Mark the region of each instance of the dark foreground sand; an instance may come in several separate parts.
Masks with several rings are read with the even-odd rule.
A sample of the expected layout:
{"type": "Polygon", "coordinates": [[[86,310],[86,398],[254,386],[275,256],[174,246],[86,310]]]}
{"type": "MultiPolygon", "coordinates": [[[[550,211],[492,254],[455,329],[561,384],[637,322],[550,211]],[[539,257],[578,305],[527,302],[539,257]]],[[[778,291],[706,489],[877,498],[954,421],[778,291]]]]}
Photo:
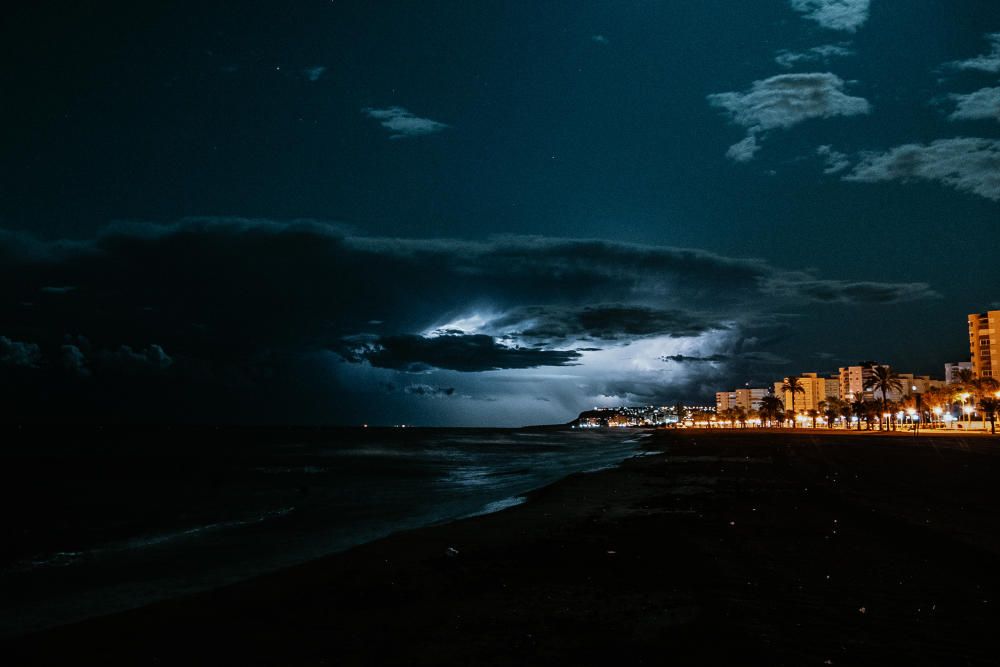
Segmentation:
{"type": "Polygon", "coordinates": [[[282,665],[677,664],[849,665],[1000,664],[1000,440],[983,437],[956,438],[812,433],[658,431],[647,445],[667,454],[636,459],[615,470],[572,477],[534,494],[529,503],[501,513],[401,534],[329,558],[221,590],[38,634],[0,647],[0,662],[7,664],[189,665],[194,664],[282,665]]]}

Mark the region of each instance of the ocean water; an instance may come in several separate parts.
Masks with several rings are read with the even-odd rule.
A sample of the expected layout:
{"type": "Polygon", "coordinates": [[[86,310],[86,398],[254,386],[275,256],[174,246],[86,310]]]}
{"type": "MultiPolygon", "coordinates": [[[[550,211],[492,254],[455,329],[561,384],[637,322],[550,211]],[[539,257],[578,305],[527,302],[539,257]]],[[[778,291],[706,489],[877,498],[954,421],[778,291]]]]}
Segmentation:
{"type": "Polygon", "coordinates": [[[207,435],[147,438],[139,432],[113,442],[39,455],[24,452],[3,455],[4,544],[0,556],[0,638],[138,606],[152,601],[216,587],[337,552],[399,531],[505,509],[523,502],[526,493],[575,472],[588,472],[610,467],[638,453],[642,433],[622,430],[576,431],[429,429],[361,429],[278,433],[243,444],[239,433],[223,432],[216,443],[207,435]]]}

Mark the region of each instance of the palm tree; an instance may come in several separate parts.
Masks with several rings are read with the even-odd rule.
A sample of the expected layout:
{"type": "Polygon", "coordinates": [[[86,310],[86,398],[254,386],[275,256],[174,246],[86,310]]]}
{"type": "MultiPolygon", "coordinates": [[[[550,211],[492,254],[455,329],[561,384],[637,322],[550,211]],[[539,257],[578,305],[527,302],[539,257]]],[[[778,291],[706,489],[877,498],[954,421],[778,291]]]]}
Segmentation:
{"type": "Polygon", "coordinates": [[[784,410],[784,405],[779,397],[769,394],[760,399],[760,406],[758,410],[761,420],[770,424],[781,416],[784,410]]]}
{"type": "Polygon", "coordinates": [[[866,430],[872,430],[872,423],[877,420],[881,420],[882,411],[880,410],[878,402],[873,400],[864,400],[864,413],[866,425],[866,430]]]}
{"type": "MultiPolygon", "coordinates": [[[[1000,397],[1000,382],[991,377],[982,377],[974,380],[971,383],[974,395],[980,406],[982,405],[982,400],[1000,397]]],[[[984,426],[986,415],[984,408],[984,426]]]]}
{"type": "Polygon", "coordinates": [[[997,413],[1000,408],[1000,397],[994,396],[980,398],[979,405],[985,417],[989,419],[991,426],[991,432],[994,436],[996,432],[995,422],[997,413]]]}
{"type": "Polygon", "coordinates": [[[866,399],[862,396],[856,396],[850,405],[852,412],[858,419],[857,431],[861,431],[861,422],[865,421],[866,430],[872,430],[872,422],[879,414],[878,403],[866,399]]]}
{"type": "MultiPolygon", "coordinates": [[[[900,376],[888,366],[875,366],[872,370],[872,374],[865,383],[864,388],[870,389],[874,392],[881,392],[883,413],[886,413],[888,406],[888,393],[891,391],[902,392],[902,382],[900,376]]],[[[880,430],[882,423],[880,418],[880,430]]]]}
{"type": "Polygon", "coordinates": [[[817,428],[817,420],[820,415],[820,411],[816,409],[811,409],[807,411],[807,415],[812,419],[812,427],[813,429],[817,428]]]}
{"type": "Polygon", "coordinates": [[[734,419],[740,423],[741,428],[745,429],[748,416],[747,410],[742,407],[738,407],[734,409],[734,419]]]}
{"type": "Polygon", "coordinates": [[[805,394],[805,389],[798,376],[787,377],[782,385],[782,391],[791,395],[791,402],[790,411],[792,415],[791,418],[794,420],[796,412],[795,407],[795,397],[796,393],[805,394]]]}
{"type": "Polygon", "coordinates": [[[924,407],[930,411],[932,425],[938,418],[938,410],[942,413],[946,410],[951,411],[951,392],[944,388],[937,388],[933,387],[924,392],[922,402],[924,407]]]}
{"type": "Polygon", "coordinates": [[[868,401],[865,400],[863,394],[857,394],[850,404],[853,414],[857,419],[857,430],[861,431],[861,421],[867,416],[868,410],[868,401]]]}
{"type": "Polygon", "coordinates": [[[832,398],[820,402],[819,406],[823,414],[827,419],[827,426],[832,429],[835,421],[841,414],[844,402],[837,398],[832,398]]]}
{"type": "Polygon", "coordinates": [[[955,403],[962,403],[962,412],[966,414],[966,421],[971,424],[971,412],[965,412],[966,403],[969,398],[975,395],[976,389],[975,384],[976,380],[974,372],[970,369],[959,369],[958,374],[959,384],[952,385],[955,393],[955,403]]]}
{"type": "MultiPolygon", "coordinates": [[[[845,429],[849,430],[850,426],[849,427],[850,418],[853,413],[853,409],[851,403],[846,401],[840,400],[840,405],[839,409],[840,415],[844,419],[845,429]]],[[[860,423],[859,426],[860,429],[860,423]]]]}

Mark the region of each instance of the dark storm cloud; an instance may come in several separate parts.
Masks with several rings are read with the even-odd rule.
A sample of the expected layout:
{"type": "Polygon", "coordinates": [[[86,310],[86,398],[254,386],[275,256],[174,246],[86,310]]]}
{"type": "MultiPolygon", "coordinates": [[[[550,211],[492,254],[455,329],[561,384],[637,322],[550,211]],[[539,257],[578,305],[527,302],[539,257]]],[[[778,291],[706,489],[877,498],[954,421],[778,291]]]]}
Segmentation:
{"type": "Polygon", "coordinates": [[[490,326],[512,333],[520,337],[553,341],[572,339],[600,339],[609,341],[655,335],[682,336],[694,336],[713,329],[726,328],[725,324],[718,321],[717,317],[700,315],[694,312],[673,309],[665,310],[633,305],[606,304],[579,308],[558,308],[539,306],[517,308],[490,322],[490,326]]]}
{"type": "Polygon", "coordinates": [[[740,362],[753,364],[780,365],[791,363],[790,360],[768,352],[749,352],[740,354],[717,354],[706,356],[668,355],[661,357],[661,361],[680,363],[707,363],[740,362]]]}
{"type": "Polygon", "coordinates": [[[71,344],[65,344],[60,347],[60,352],[62,367],[70,373],[81,376],[90,376],[90,371],[87,365],[86,355],[78,346],[71,344]]]}
{"type": "Polygon", "coordinates": [[[134,350],[130,345],[123,345],[114,350],[102,353],[101,358],[102,363],[119,371],[129,373],[165,371],[174,363],[172,359],[160,345],[152,344],[141,350],[134,350]]]}
{"type": "Polygon", "coordinates": [[[778,294],[787,294],[807,298],[814,301],[826,303],[869,303],[886,304],[938,298],[940,295],[924,283],[899,284],[861,281],[857,282],[802,279],[793,281],[777,278],[769,283],[768,287],[778,294]]]}
{"type": "MultiPolygon", "coordinates": [[[[587,360],[624,345],[647,345],[651,360],[668,351],[646,342],[674,339],[688,346],[672,350],[695,355],[698,337],[733,334],[780,308],[800,309],[811,303],[880,303],[932,296],[925,284],[881,284],[819,279],[808,272],[783,270],[761,260],[727,257],[699,250],[601,241],[527,237],[499,237],[483,241],[398,239],[353,236],[338,226],[308,221],[286,222],[233,219],[192,219],[173,224],[117,224],[84,241],[42,241],[23,234],[0,233],[0,299],[15,306],[0,311],[0,336],[39,349],[39,368],[22,368],[19,381],[32,382],[39,407],[53,387],[64,386],[69,397],[86,396],[78,410],[155,410],[165,405],[191,419],[201,414],[282,414],[308,408],[325,419],[339,418],[330,392],[354,392],[339,385],[343,372],[386,373],[424,370],[473,376],[487,370],[584,369],[587,360]],[[331,348],[350,363],[332,363],[331,348]],[[68,290],[39,292],[50,286],[75,286],[68,290]]],[[[454,386],[465,395],[496,395],[485,383],[456,386],[452,377],[429,380],[430,386],[454,386]]],[[[528,390],[533,395],[556,386],[541,379],[528,390]]],[[[3,394],[18,402],[18,387],[7,382],[3,394]]],[[[390,375],[377,381],[406,383],[390,375]]],[[[606,368],[622,368],[616,356],[606,368]]],[[[568,389],[559,401],[573,402],[568,389]]]]}
{"type": "Polygon", "coordinates": [[[12,340],[4,336],[0,336],[0,364],[19,367],[33,367],[37,365],[41,359],[41,351],[38,345],[33,343],[12,340]]]}
{"type": "Polygon", "coordinates": [[[455,387],[441,387],[424,384],[413,384],[405,387],[403,391],[407,394],[421,397],[438,398],[451,397],[455,395],[455,387]]]}
{"type": "Polygon", "coordinates": [[[545,350],[504,346],[491,336],[481,334],[467,335],[450,334],[438,336],[400,335],[380,337],[360,344],[349,339],[335,350],[350,362],[366,361],[375,367],[412,372],[421,372],[434,368],[466,372],[476,372],[506,369],[520,369],[570,365],[580,358],[580,353],[575,351],[545,350]]]}
{"type": "Polygon", "coordinates": [[[728,355],[719,354],[708,356],[697,356],[679,355],[669,355],[661,357],[661,360],[679,363],[714,363],[728,361],[731,357],[728,355]]]}

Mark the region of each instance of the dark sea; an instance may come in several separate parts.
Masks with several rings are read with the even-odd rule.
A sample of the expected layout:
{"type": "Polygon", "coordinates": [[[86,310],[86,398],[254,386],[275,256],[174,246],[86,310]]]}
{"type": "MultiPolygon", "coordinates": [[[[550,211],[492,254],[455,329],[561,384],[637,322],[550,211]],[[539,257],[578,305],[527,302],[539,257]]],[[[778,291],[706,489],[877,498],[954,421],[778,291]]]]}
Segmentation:
{"type": "Polygon", "coordinates": [[[620,430],[352,429],[185,429],[148,432],[135,428],[111,432],[93,428],[85,433],[45,433],[46,445],[31,433],[8,439],[0,453],[3,542],[0,546],[0,638],[220,586],[326,555],[400,531],[499,510],[523,502],[526,493],[573,473],[602,470],[638,453],[642,431],[620,430]]]}

